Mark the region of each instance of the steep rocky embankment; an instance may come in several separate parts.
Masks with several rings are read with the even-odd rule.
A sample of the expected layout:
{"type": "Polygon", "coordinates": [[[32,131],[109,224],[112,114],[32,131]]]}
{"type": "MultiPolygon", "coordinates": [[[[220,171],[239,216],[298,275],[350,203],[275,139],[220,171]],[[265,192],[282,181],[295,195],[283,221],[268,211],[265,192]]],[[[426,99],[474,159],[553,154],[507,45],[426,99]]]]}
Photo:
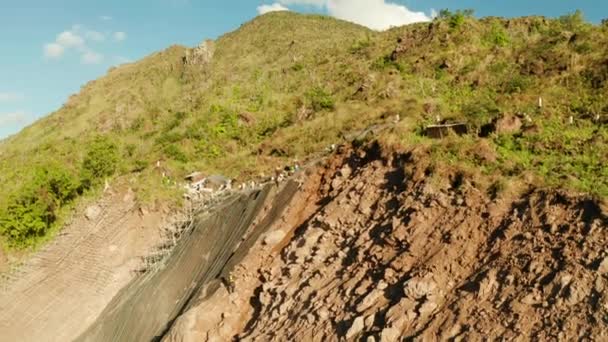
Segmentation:
{"type": "Polygon", "coordinates": [[[457,172],[438,177],[425,161],[424,154],[392,152],[375,144],[365,149],[342,149],[337,156],[309,170],[301,188],[283,214],[260,239],[215,294],[202,296],[178,319],[165,337],[164,341],[283,340],[321,341],[336,340],[396,341],[402,338],[472,340],[491,338],[547,340],[608,339],[608,253],[604,250],[608,239],[606,208],[592,198],[548,190],[530,189],[520,194],[492,196],[477,189],[476,182],[457,172]]]}
{"type": "Polygon", "coordinates": [[[201,291],[213,292],[219,285],[218,279],[224,271],[240,261],[259,236],[283,209],[297,188],[297,184],[291,180],[277,188],[268,184],[240,191],[217,191],[206,195],[195,202],[188,202],[183,212],[170,212],[161,208],[149,210],[139,206],[131,189],[110,190],[98,201],[85,208],[78,208],[78,213],[56,239],[11,272],[0,275],[0,341],[143,341],[158,340],[177,316],[195,302],[191,300],[194,293],[201,291]]]}
{"type": "Polygon", "coordinates": [[[76,215],[54,239],[20,265],[15,265],[13,270],[0,274],[0,341],[71,341],[93,323],[115,295],[137,275],[135,271],[141,267],[143,257],[162,241],[161,230],[171,223],[166,220],[170,216],[163,209],[146,211],[140,210],[134,194],[131,190],[118,187],[103,194],[102,198],[87,208],[81,206],[76,210],[83,215],[76,215]]]}

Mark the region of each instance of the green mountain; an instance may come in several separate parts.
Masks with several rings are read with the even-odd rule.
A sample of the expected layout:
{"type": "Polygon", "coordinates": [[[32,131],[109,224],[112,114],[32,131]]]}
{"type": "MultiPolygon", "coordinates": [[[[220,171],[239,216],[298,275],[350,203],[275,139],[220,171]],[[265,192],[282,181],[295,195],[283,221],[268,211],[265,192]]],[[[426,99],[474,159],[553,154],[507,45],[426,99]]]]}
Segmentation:
{"type": "Polygon", "coordinates": [[[556,19],[532,17],[514,19],[488,18],[477,20],[465,12],[444,12],[432,22],[410,25],[380,32],[327,17],[289,13],[269,13],[243,25],[236,31],[192,49],[177,45],[133,63],[114,68],[105,76],[86,85],[60,109],[0,143],[0,233],[8,246],[21,247],[33,246],[58,228],[80,200],[97,196],[106,181],[112,184],[126,184],[135,190],[141,203],[163,202],[179,205],[181,187],[177,183],[189,172],[219,173],[242,180],[256,177],[286,163],[306,159],[323,151],[329,145],[347,141],[350,132],[362,131],[375,124],[392,123],[397,114],[400,120],[375,138],[406,148],[424,148],[436,167],[451,167],[488,176],[488,191],[499,191],[509,182],[523,179],[608,197],[608,129],[605,122],[608,111],[608,26],[587,24],[579,12],[556,19]],[[469,134],[436,140],[425,136],[424,127],[438,122],[467,122],[469,134]],[[500,129],[504,122],[512,122],[510,129],[500,129]]]}

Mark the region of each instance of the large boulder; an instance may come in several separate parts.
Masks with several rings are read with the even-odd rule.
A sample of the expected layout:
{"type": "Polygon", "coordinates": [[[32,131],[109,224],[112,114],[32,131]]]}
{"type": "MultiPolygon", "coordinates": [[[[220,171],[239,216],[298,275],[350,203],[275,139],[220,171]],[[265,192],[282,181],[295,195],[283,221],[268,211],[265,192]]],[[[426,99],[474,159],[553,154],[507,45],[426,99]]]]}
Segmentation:
{"type": "Polygon", "coordinates": [[[511,115],[507,115],[497,120],[496,125],[496,133],[501,134],[511,134],[516,133],[520,131],[523,125],[521,119],[516,116],[511,115]]]}
{"type": "Polygon", "coordinates": [[[101,214],[102,210],[98,205],[92,205],[88,207],[87,207],[85,211],[85,216],[89,221],[93,221],[97,219],[101,214]]]}
{"type": "Polygon", "coordinates": [[[215,52],[215,41],[207,39],[198,46],[192,49],[187,51],[184,59],[184,63],[188,65],[206,65],[210,63],[212,59],[215,52]]]}

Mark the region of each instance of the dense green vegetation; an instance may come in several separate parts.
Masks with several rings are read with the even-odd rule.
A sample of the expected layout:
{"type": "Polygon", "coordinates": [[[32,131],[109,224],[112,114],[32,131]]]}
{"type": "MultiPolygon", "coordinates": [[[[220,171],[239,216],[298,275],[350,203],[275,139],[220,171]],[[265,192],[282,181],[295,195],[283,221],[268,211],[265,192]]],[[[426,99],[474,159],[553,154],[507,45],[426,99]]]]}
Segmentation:
{"type": "Polygon", "coordinates": [[[605,122],[608,110],[608,25],[589,25],[579,11],[553,20],[537,17],[510,19],[493,18],[475,19],[470,11],[442,11],[437,20],[378,32],[332,18],[288,13],[269,13],[216,40],[214,59],[206,63],[186,63],[187,48],[175,46],[135,63],[112,69],[107,76],[88,84],[62,108],[0,144],[0,181],[5,195],[0,196],[0,232],[11,246],[31,246],[61,221],[59,220],[82,196],[97,189],[105,181],[122,180],[137,192],[140,202],[177,201],[179,188],[174,182],[195,169],[244,179],[272,170],[275,166],[307,157],[348,136],[348,132],[360,130],[398,115],[403,119],[384,137],[398,144],[426,146],[436,162],[452,167],[473,168],[490,175],[499,175],[504,183],[531,173],[550,186],[562,187],[608,197],[608,129],[605,122]],[[465,121],[471,125],[471,135],[432,141],[420,135],[425,125],[437,121],[465,121]],[[510,133],[492,133],[482,139],[476,134],[483,126],[506,115],[527,117],[521,130],[510,133]],[[479,158],[476,146],[482,142],[493,158],[479,158]],[[543,99],[542,109],[538,105],[539,96],[543,99]]]}
{"type": "Polygon", "coordinates": [[[22,247],[35,244],[39,238],[43,237],[54,228],[64,208],[79,196],[115,173],[119,160],[117,152],[117,146],[105,137],[95,137],[88,145],[80,170],[80,175],[56,162],[50,161],[43,165],[37,166],[26,175],[27,179],[23,180],[5,199],[6,203],[0,210],[0,234],[6,236],[8,244],[14,247],[22,247]]]}
{"type": "Polygon", "coordinates": [[[57,219],[58,212],[61,206],[73,200],[77,195],[78,185],[73,176],[66,170],[58,166],[49,166],[34,170],[32,178],[17,191],[9,195],[8,203],[0,215],[0,232],[8,237],[8,241],[15,246],[31,243],[33,239],[43,236],[57,219]]]}
{"type": "Polygon", "coordinates": [[[117,145],[106,137],[98,136],[93,139],[89,145],[83,160],[82,171],[82,186],[85,188],[89,188],[104,179],[113,175],[116,171],[119,160],[118,149],[117,145]]]}

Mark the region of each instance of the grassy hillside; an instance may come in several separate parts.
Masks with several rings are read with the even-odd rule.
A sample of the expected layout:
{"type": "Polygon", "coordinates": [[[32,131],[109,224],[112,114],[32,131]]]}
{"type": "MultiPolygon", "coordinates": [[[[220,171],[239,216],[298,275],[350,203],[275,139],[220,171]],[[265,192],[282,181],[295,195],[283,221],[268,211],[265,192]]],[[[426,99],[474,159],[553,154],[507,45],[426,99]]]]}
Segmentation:
{"type": "Polygon", "coordinates": [[[216,172],[243,179],[256,176],[286,162],[304,158],[344,139],[345,133],[388,121],[397,114],[403,119],[381,138],[403,145],[418,145],[429,150],[438,165],[482,172],[497,179],[494,191],[510,180],[532,175],[550,185],[608,196],[607,140],[608,90],[608,26],[591,26],[577,13],[553,20],[538,17],[507,20],[498,18],[473,19],[465,13],[443,13],[436,21],[402,27],[380,33],[332,18],[288,13],[269,13],[216,40],[211,62],[187,63],[194,50],[175,46],[137,62],[113,69],[106,76],[83,87],[62,108],[0,144],[0,185],[5,189],[0,197],[0,231],[9,245],[21,247],[34,245],[60,222],[83,196],[93,197],[105,180],[119,179],[130,184],[142,202],[169,201],[178,204],[179,187],[174,183],[190,171],[216,172]],[[438,141],[422,136],[422,127],[437,120],[466,121],[473,127],[472,134],[438,141]],[[508,134],[493,133],[481,139],[476,132],[500,117],[526,113],[523,130],[508,134]],[[543,97],[543,108],[538,107],[538,97],[543,97]]]}

